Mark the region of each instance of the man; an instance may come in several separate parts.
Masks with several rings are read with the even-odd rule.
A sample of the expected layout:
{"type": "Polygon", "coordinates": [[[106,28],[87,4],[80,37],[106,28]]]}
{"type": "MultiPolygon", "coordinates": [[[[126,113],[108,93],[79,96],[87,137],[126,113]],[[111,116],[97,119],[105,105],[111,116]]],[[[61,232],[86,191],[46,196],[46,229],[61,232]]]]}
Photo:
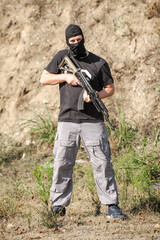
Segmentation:
{"type": "Polygon", "coordinates": [[[114,85],[108,64],[105,60],[86,50],[84,44],[84,38],[83,33],[80,27],[74,24],[70,24],[65,31],[66,41],[69,48],[58,52],[45,69],[42,74],[40,82],[44,85],[52,85],[59,84],[60,96],[60,111],[58,119],[58,126],[53,153],[54,155],[54,172],[53,181],[50,194],[50,198],[53,212],[57,215],[65,216],[66,207],[70,204],[72,189],[72,179],[73,167],[75,163],[76,155],[80,145],[80,140],[81,140],[89,156],[92,165],[99,198],[102,204],[108,205],[108,215],[117,218],[125,218],[125,215],[123,214],[118,206],[118,199],[117,188],[111,161],[110,147],[102,113],[98,112],[87,93],[85,91],[83,96],[84,100],[84,110],[80,111],[77,110],[77,102],[82,89],[78,80],[73,74],[60,71],[58,67],[65,55],[67,55],[74,63],[78,67],[85,70],[90,77],[90,83],[94,89],[98,92],[100,98],[104,98],[112,96],[114,92],[114,85]]]}

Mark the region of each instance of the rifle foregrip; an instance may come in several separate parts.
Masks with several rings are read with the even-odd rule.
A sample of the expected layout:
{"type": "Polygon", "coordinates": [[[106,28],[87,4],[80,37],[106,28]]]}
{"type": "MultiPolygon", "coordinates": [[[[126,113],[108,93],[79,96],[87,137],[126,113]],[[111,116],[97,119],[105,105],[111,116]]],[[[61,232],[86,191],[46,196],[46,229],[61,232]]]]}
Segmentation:
{"type": "Polygon", "coordinates": [[[77,107],[78,110],[84,110],[84,99],[83,98],[84,90],[83,88],[79,96],[77,107]]]}

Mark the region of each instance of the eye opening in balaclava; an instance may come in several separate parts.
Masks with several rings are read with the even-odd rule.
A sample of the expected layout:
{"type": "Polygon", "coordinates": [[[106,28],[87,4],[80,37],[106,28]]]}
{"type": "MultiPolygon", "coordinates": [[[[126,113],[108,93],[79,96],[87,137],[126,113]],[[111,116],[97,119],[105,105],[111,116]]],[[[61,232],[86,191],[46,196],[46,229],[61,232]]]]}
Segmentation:
{"type": "Polygon", "coordinates": [[[66,29],[65,34],[66,38],[66,42],[70,49],[72,54],[75,58],[85,57],[86,55],[86,50],[84,46],[84,38],[83,33],[81,29],[78,25],[72,24],[70,24],[66,29]],[[82,40],[80,42],[73,44],[71,44],[69,43],[69,39],[73,37],[78,36],[78,35],[82,35],[82,40]]]}

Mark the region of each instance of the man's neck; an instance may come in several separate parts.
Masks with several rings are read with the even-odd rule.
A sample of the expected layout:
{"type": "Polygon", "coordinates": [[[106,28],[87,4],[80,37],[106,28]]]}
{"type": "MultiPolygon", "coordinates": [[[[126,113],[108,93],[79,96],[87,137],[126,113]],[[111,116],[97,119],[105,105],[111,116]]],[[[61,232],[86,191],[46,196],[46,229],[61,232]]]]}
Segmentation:
{"type": "Polygon", "coordinates": [[[86,58],[89,54],[88,50],[87,52],[86,50],[86,56],[82,57],[79,58],[82,59],[86,58]]]}

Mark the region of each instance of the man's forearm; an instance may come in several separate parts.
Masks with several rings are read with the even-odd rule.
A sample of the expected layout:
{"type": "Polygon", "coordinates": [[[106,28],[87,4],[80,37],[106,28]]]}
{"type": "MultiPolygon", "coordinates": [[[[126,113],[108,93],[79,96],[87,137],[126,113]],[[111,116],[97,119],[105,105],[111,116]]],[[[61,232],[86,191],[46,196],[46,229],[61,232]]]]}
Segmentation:
{"type": "Polygon", "coordinates": [[[41,77],[40,82],[42,85],[53,85],[61,83],[66,81],[66,77],[65,75],[67,74],[52,74],[48,72],[45,70],[44,70],[41,77]]]}
{"type": "Polygon", "coordinates": [[[108,85],[103,89],[99,92],[98,91],[99,96],[101,99],[112,96],[114,93],[114,84],[110,84],[112,85],[108,85]]]}
{"type": "Polygon", "coordinates": [[[48,72],[45,70],[44,70],[41,77],[40,82],[43,85],[52,85],[59,84],[63,82],[67,82],[69,84],[73,86],[80,85],[79,81],[78,80],[74,74],[52,74],[48,72]]]}

